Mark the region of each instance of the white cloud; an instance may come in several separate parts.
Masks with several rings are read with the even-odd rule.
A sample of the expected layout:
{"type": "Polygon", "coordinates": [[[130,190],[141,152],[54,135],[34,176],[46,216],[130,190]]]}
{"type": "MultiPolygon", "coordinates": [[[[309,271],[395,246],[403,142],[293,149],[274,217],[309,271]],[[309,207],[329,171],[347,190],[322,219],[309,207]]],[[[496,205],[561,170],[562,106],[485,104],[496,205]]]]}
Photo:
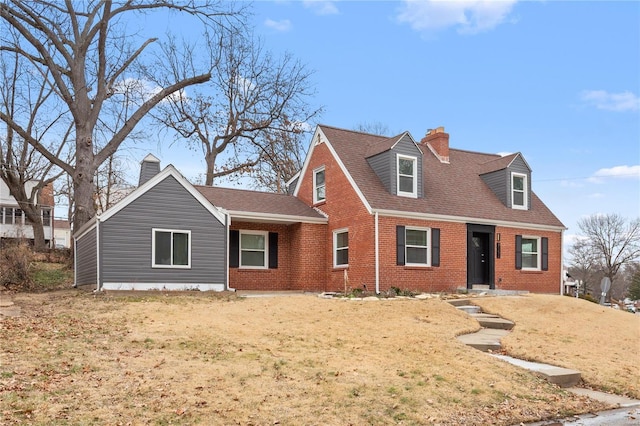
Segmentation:
{"type": "Polygon", "coordinates": [[[287,19],[282,19],[284,20],[277,21],[270,19],[266,19],[264,23],[266,27],[267,27],[279,32],[285,32],[289,31],[292,27],[292,25],[291,21],[287,19]]]}
{"type": "Polygon", "coordinates": [[[623,165],[621,166],[616,166],[609,168],[603,168],[596,171],[588,180],[593,183],[602,183],[604,178],[640,178],[640,165],[636,165],[632,166],[623,165]]]}
{"type": "Polygon", "coordinates": [[[305,0],[303,3],[305,7],[311,9],[318,15],[329,15],[338,14],[339,11],[334,1],[312,0],[305,0]]]}
{"type": "Polygon", "coordinates": [[[456,26],[458,33],[472,34],[489,31],[505,21],[517,0],[492,1],[472,0],[441,1],[435,0],[424,1],[418,0],[405,0],[402,8],[396,19],[402,23],[408,23],[415,31],[433,32],[456,26]]]}
{"type": "Polygon", "coordinates": [[[617,93],[610,93],[604,90],[586,90],[581,93],[581,100],[589,105],[594,106],[598,109],[620,112],[629,111],[637,111],[640,107],[640,98],[632,92],[628,91],[617,93]]]}
{"type": "Polygon", "coordinates": [[[588,198],[593,199],[597,199],[604,198],[604,194],[600,193],[593,193],[588,195],[588,198]]]}

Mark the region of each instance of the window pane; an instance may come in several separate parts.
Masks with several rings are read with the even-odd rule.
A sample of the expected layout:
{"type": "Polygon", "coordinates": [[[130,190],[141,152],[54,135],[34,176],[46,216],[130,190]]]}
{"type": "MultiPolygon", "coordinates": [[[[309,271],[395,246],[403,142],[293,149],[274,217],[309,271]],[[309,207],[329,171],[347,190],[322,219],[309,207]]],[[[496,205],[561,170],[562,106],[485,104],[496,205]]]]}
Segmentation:
{"type": "Polygon", "coordinates": [[[427,231],[423,230],[414,230],[406,229],[406,245],[419,246],[427,246],[427,231]]]}
{"type": "Polygon", "coordinates": [[[23,213],[21,209],[15,209],[14,212],[15,220],[15,224],[19,224],[18,225],[22,224],[22,217],[23,213]]]}
{"type": "Polygon", "coordinates": [[[538,264],[537,261],[538,257],[537,254],[527,254],[523,253],[522,256],[522,267],[525,268],[538,268],[538,264]]]}
{"type": "Polygon", "coordinates": [[[321,186],[316,188],[316,200],[320,201],[325,199],[325,186],[321,186]]]}
{"type": "Polygon", "coordinates": [[[336,265],[347,265],[348,263],[348,249],[341,249],[336,251],[336,265]]]}
{"type": "Polygon", "coordinates": [[[413,169],[414,161],[406,159],[399,159],[398,165],[399,167],[399,173],[403,175],[413,175],[413,169]]]}
{"type": "Polygon", "coordinates": [[[241,250],[265,250],[265,239],[264,235],[260,234],[241,234],[241,250]]]}
{"type": "Polygon", "coordinates": [[[167,232],[156,231],[155,236],[155,265],[171,265],[171,233],[167,232]]]}
{"type": "Polygon", "coordinates": [[[524,177],[520,176],[514,176],[513,179],[513,189],[516,190],[523,191],[524,189],[524,177]]]}
{"type": "Polygon", "coordinates": [[[43,226],[51,226],[51,210],[47,209],[43,209],[42,214],[43,222],[43,226]]]}
{"type": "Polygon", "coordinates": [[[188,234],[184,233],[173,233],[173,265],[188,265],[188,247],[189,243],[188,238],[188,234]]]}
{"type": "Polygon", "coordinates": [[[525,253],[537,253],[537,239],[522,239],[522,252],[525,253]]]}
{"type": "Polygon", "coordinates": [[[418,264],[427,264],[427,249],[425,248],[407,247],[406,249],[407,263],[418,264]]]}
{"type": "Polygon", "coordinates": [[[413,192],[413,178],[411,177],[400,176],[399,178],[399,182],[400,188],[398,189],[402,192],[406,192],[411,193],[413,192]]]}
{"type": "Polygon", "coordinates": [[[523,206],[524,204],[524,193],[522,192],[514,192],[513,195],[513,204],[523,206]]]}
{"type": "Polygon", "coordinates": [[[249,251],[243,250],[241,253],[241,266],[252,266],[265,267],[265,251],[249,251]]]}
{"type": "Polygon", "coordinates": [[[317,186],[324,185],[325,181],[325,173],[323,169],[322,171],[320,171],[316,172],[316,184],[317,186]]]}
{"type": "Polygon", "coordinates": [[[348,232],[344,232],[336,234],[336,247],[339,248],[348,247],[348,232]]]}

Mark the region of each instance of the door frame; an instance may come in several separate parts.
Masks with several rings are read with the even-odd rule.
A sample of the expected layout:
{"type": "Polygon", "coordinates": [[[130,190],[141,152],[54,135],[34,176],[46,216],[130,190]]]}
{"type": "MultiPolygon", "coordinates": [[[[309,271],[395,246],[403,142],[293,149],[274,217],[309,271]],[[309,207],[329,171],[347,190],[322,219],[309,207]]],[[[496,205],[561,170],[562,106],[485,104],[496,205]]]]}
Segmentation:
{"type": "Polygon", "coordinates": [[[470,253],[471,253],[473,241],[473,234],[477,233],[488,234],[488,244],[485,258],[489,261],[488,268],[488,282],[484,284],[489,284],[491,289],[495,289],[495,225],[486,225],[467,223],[467,263],[466,267],[467,273],[467,289],[471,289],[473,285],[472,282],[471,259],[470,253]]]}

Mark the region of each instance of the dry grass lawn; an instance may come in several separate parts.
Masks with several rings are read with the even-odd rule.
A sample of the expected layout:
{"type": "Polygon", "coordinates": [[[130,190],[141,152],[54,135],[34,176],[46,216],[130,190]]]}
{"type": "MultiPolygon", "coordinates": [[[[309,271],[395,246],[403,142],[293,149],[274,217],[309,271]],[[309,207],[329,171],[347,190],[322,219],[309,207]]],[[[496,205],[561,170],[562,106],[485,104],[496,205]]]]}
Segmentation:
{"type": "MultiPolygon", "coordinates": [[[[328,300],[309,295],[240,299],[232,295],[94,295],[80,291],[63,291],[43,294],[16,294],[13,299],[22,309],[21,317],[0,317],[0,425],[27,424],[136,425],[140,424],[343,425],[377,424],[508,425],[604,408],[600,403],[568,393],[520,369],[460,344],[454,336],[478,329],[478,323],[440,299],[368,301],[328,300]]],[[[631,314],[609,311],[562,297],[536,297],[483,299],[481,304],[519,322],[507,347],[525,357],[550,361],[584,370],[589,385],[638,396],[638,319],[631,314]],[[600,345],[598,323],[617,323],[606,330],[607,338],[600,345]],[[618,358],[601,366],[604,354],[618,358]]]]}

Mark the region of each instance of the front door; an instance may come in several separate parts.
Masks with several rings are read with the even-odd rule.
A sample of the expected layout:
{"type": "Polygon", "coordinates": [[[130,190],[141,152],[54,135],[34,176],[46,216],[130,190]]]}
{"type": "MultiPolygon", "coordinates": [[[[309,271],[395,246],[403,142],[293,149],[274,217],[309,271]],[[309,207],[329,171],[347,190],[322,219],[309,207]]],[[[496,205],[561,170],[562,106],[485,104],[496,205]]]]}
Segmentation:
{"type": "Polygon", "coordinates": [[[467,243],[467,288],[472,288],[475,284],[485,285],[489,285],[492,290],[494,287],[494,260],[493,256],[494,232],[495,227],[486,225],[476,225],[468,224],[467,243]]]}

